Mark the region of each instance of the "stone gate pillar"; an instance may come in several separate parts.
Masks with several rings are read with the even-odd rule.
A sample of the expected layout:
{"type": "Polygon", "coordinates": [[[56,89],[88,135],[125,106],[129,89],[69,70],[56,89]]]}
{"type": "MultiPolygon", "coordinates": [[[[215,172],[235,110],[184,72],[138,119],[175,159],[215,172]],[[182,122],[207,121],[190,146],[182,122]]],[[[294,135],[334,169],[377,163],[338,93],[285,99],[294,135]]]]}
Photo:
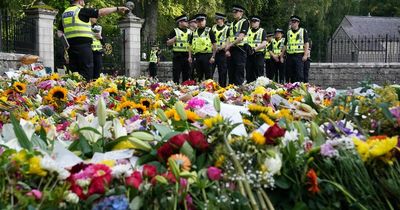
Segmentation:
{"type": "Polygon", "coordinates": [[[59,12],[56,10],[51,10],[40,8],[32,8],[24,11],[28,18],[32,18],[35,24],[36,41],[35,45],[36,51],[40,57],[40,59],[45,67],[49,67],[54,70],[54,22],[56,15],[59,12]]]}
{"type": "MultiPolygon", "coordinates": [[[[123,41],[123,46],[122,50],[123,50],[122,54],[124,57],[125,75],[131,77],[140,77],[140,62],[141,34],[140,34],[142,26],[144,20],[137,17],[130,12],[126,16],[124,19],[119,22],[119,26],[122,31],[123,41]]],[[[132,11],[134,5],[128,5],[128,4],[133,2],[127,2],[127,6],[132,11]]]]}

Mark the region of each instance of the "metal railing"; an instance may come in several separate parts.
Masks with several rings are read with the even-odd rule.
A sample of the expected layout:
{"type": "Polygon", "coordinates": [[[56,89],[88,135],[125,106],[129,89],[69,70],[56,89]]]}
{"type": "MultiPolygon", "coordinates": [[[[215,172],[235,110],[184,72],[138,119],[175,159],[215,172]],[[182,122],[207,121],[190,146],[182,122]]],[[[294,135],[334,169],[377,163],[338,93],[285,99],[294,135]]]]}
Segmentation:
{"type": "Polygon", "coordinates": [[[36,54],[37,52],[35,44],[36,42],[36,23],[33,19],[25,18],[19,18],[13,17],[8,15],[6,11],[2,10],[0,13],[0,51],[4,52],[15,53],[32,54],[36,54]]]}
{"type": "Polygon", "coordinates": [[[388,35],[383,36],[375,36],[366,37],[368,36],[350,37],[339,37],[331,39],[327,42],[327,61],[330,62],[386,62],[384,63],[393,62],[400,62],[400,36],[388,35]]]}
{"type": "Polygon", "coordinates": [[[158,46],[160,50],[160,61],[172,61],[172,48],[171,46],[167,46],[166,41],[161,41],[157,40],[159,41],[149,42],[141,42],[141,60],[144,61],[148,61],[149,59],[150,54],[152,45],[153,46],[158,46]],[[145,55],[147,56],[142,56],[145,55]]]}

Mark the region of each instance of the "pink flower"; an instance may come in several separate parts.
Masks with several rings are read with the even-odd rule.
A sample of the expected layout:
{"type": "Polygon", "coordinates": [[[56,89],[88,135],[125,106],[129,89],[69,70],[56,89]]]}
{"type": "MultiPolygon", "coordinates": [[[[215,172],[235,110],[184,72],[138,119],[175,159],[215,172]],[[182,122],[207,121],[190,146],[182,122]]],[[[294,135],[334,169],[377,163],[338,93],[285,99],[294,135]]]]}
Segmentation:
{"type": "Polygon", "coordinates": [[[195,98],[190,99],[187,104],[186,109],[195,109],[202,108],[205,104],[205,100],[195,97],[195,98]]]}
{"type": "Polygon", "coordinates": [[[222,170],[216,167],[209,167],[207,170],[207,174],[209,179],[213,181],[216,181],[221,179],[222,175],[222,170]]]}
{"type": "Polygon", "coordinates": [[[28,196],[32,196],[35,197],[36,200],[40,200],[42,197],[42,192],[41,192],[38,190],[35,189],[27,193],[28,196]]]}
{"type": "Polygon", "coordinates": [[[140,186],[143,181],[141,174],[139,171],[134,171],[136,172],[133,172],[131,176],[126,178],[125,180],[127,185],[133,187],[137,189],[139,189],[140,186]]]}

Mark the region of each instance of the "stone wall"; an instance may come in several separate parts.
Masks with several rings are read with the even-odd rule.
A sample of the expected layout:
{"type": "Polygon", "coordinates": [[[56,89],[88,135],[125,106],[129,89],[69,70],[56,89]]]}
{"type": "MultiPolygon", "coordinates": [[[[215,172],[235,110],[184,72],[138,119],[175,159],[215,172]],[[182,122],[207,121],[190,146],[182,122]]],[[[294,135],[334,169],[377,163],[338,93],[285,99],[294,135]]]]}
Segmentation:
{"type": "Polygon", "coordinates": [[[16,70],[19,69],[21,65],[20,60],[24,55],[24,54],[5,53],[0,52],[0,74],[1,76],[4,72],[10,70],[8,69],[12,69],[16,70]]]}
{"type": "MultiPolygon", "coordinates": [[[[354,88],[359,86],[359,82],[369,80],[373,83],[380,85],[387,84],[400,84],[400,63],[312,63],[310,71],[310,83],[321,86],[325,88],[332,87],[339,89],[346,89],[350,87],[354,88]]],[[[161,62],[158,68],[158,78],[162,81],[167,81],[172,79],[172,62],[161,62]]],[[[141,62],[141,75],[145,76],[148,75],[148,62],[141,62]]]]}

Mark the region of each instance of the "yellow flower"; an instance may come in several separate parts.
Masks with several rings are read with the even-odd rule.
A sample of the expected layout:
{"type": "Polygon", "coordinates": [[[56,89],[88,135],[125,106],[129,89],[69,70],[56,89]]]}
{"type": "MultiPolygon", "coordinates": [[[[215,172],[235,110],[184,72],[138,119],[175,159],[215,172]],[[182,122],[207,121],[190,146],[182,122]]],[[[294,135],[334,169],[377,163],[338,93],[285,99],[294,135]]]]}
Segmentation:
{"type": "Polygon", "coordinates": [[[76,96],[75,101],[76,103],[81,104],[86,101],[87,97],[86,95],[81,95],[77,97],[76,96]]]}
{"type": "Polygon", "coordinates": [[[277,114],[277,118],[284,118],[289,121],[293,121],[293,115],[292,117],[291,113],[289,109],[283,109],[279,110],[276,114],[277,114]]]}
{"type": "Polygon", "coordinates": [[[268,107],[255,104],[251,104],[249,105],[248,106],[248,110],[253,113],[273,113],[273,111],[271,107],[268,107]]]}
{"type": "Polygon", "coordinates": [[[114,166],[116,161],[114,160],[104,160],[99,163],[102,164],[103,164],[109,167],[113,167],[114,166]]]}
{"type": "Polygon", "coordinates": [[[168,158],[174,160],[181,170],[186,171],[190,171],[191,167],[191,163],[190,159],[186,156],[182,154],[175,154],[171,156],[168,158]]]}
{"type": "Polygon", "coordinates": [[[57,73],[53,73],[50,77],[51,80],[56,80],[60,79],[59,74],[57,73]]]}
{"type": "Polygon", "coordinates": [[[222,167],[223,163],[224,165],[225,160],[225,156],[224,155],[220,155],[216,160],[215,165],[215,167],[219,167],[218,168],[222,167]]]}
{"type": "Polygon", "coordinates": [[[254,126],[254,125],[251,121],[247,119],[243,119],[243,123],[248,126],[254,126]]]}
{"type": "Polygon", "coordinates": [[[26,84],[19,82],[14,82],[13,87],[15,91],[22,94],[26,92],[26,84]]]}
{"type": "Polygon", "coordinates": [[[104,92],[107,92],[111,95],[117,95],[118,91],[117,88],[110,87],[110,88],[105,89],[104,92]]]}
{"type": "Polygon", "coordinates": [[[46,176],[47,174],[47,172],[41,168],[40,162],[42,158],[35,156],[29,159],[29,169],[28,174],[35,174],[41,176],[46,176]]]}
{"type": "Polygon", "coordinates": [[[222,116],[218,114],[219,115],[217,115],[214,117],[209,118],[204,120],[204,125],[209,128],[211,128],[216,124],[223,122],[223,120],[222,116]]]}
{"type": "Polygon", "coordinates": [[[255,131],[254,133],[253,131],[251,138],[255,143],[260,145],[264,145],[266,141],[265,137],[259,132],[255,131]]]}
{"type": "Polygon", "coordinates": [[[114,146],[112,150],[118,150],[129,149],[133,149],[136,147],[128,140],[124,140],[126,141],[121,141],[117,144],[114,146]]]}
{"type": "Polygon", "coordinates": [[[275,124],[275,122],[267,115],[263,113],[262,112],[259,116],[265,123],[271,126],[275,124]]]}
{"type": "Polygon", "coordinates": [[[148,109],[150,109],[152,106],[152,101],[150,99],[146,98],[142,98],[140,101],[140,104],[144,106],[148,109]]]}
{"type": "Polygon", "coordinates": [[[258,86],[253,92],[254,95],[263,95],[268,92],[267,91],[263,86],[258,86]]]}
{"type": "Polygon", "coordinates": [[[369,158],[369,145],[365,142],[355,137],[353,137],[353,142],[362,160],[365,161],[369,158]]]}
{"type": "Polygon", "coordinates": [[[360,156],[363,161],[365,161],[372,160],[376,158],[380,158],[384,161],[388,163],[390,163],[392,159],[391,151],[396,148],[398,140],[397,136],[391,137],[392,138],[379,136],[380,137],[372,137],[367,140],[368,141],[363,141],[359,139],[354,137],[353,141],[360,156]]]}
{"type": "Polygon", "coordinates": [[[12,158],[12,160],[18,163],[23,163],[25,162],[27,157],[27,153],[26,150],[23,150],[19,151],[20,152],[14,154],[12,158]]]}
{"type": "Polygon", "coordinates": [[[251,96],[243,96],[242,99],[242,101],[252,101],[252,100],[251,96]]]}
{"type": "Polygon", "coordinates": [[[187,121],[191,122],[192,123],[200,119],[200,117],[194,112],[189,110],[185,110],[187,117],[187,121]]]}
{"type": "Polygon", "coordinates": [[[165,116],[166,114],[167,118],[172,119],[176,120],[174,121],[179,121],[180,119],[180,118],[176,110],[174,109],[169,109],[165,111],[165,116]]]}
{"type": "Polygon", "coordinates": [[[124,109],[126,109],[130,110],[135,109],[141,114],[142,114],[147,111],[146,107],[140,104],[137,104],[131,101],[126,101],[122,103],[121,103],[117,106],[116,111],[120,111],[124,109]]]}
{"type": "Polygon", "coordinates": [[[395,136],[391,138],[387,138],[384,140],[370,140],[373,141],[370,148],[370,156],[373,158],[378,157],[384,155],[389,152],[396,147],[398,139],[397,140],[397,136],[395,136]]]}
{"type": "Polygon", "coordinates": [[[67,96],[68,90],[62,87],[58,86],[54,87],[48,92],[47,99],[50,101],[65,101],[67,100],[67,96]]]}

